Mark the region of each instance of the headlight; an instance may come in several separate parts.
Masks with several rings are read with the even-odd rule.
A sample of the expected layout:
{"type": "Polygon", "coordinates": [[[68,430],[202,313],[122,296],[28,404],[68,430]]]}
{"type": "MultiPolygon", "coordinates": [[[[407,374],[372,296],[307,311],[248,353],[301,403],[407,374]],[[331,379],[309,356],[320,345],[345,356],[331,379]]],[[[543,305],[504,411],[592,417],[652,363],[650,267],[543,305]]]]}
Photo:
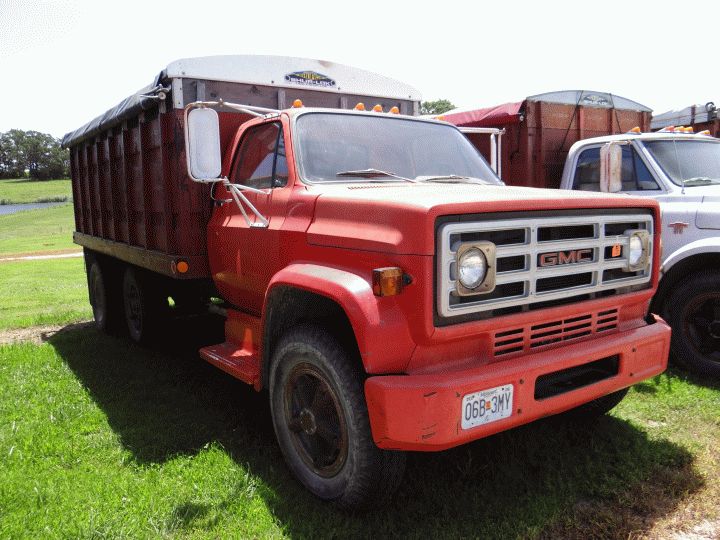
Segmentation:
{"type": "Polygon", "coordinates": [[[643,249],[642,242],[637,234],[630,237],[628,255],[628,261],[630,266],[635,266],[639,263],[641,258],[643,254],[643,249]]]}
{"type": "Polygon", "coordinates": [[[458,278],[461,284],[466,288],[472,290],[477,289],[483,282],[487,274],[488,265],[486,256],[477,248],[471,248],[466,251],[459,257],[458,264],[458,278]]]}
{"type": "Polygon", "coordinates": [[[645,269],[650,265],[650,239],[649,232],[645,230],[631,230],[624,233],[629,237],[627,248],[627,270],[632,272],[645,269]]]}
{"type": "Polygon", "coordinates": [[[456,293],[461,296],[469,296],[492,292],[495,288],[495,278],[496,274],[495,265],[495,258],[496,246],[491,242],[482,241],[463,244],[457,249],[455,267],[456,293]]]}

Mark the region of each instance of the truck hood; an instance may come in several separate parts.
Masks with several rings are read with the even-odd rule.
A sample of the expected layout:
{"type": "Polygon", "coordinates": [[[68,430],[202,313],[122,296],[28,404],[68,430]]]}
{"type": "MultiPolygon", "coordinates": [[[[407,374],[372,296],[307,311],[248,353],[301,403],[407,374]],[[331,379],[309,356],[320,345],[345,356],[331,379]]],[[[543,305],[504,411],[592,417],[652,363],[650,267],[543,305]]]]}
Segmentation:
{"type": "Polygon", "coordinates": [[[354,184],[319,185],[309,186],[308,190],[318,192],[313,220],[307,232],[309,244],[400,254],[434,255],[434,227],[438,216],[467,214],[551,210],[597,209],[616,208],[657,208],[656,201],[646,198],[573,191],[471,184],[425,183],[358,183],[354,184]]]}

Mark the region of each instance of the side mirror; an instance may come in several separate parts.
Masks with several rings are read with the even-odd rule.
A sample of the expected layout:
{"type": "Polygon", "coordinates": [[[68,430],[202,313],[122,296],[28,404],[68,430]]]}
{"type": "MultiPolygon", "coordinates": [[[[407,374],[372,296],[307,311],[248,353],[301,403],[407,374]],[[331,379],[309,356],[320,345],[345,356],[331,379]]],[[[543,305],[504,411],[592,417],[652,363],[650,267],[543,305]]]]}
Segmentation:
{"type": "Polygon", "coordinates": [[[620,144],[616,142],[609,142],[602,147],[600,151],[600,188],[601,192],[610,193],[616,193],[622,191],[622,149],[620,144]]]}
{"type": "Polygon", "coordinates": [[[219,119],[217,112],[209,108],[193,108],[186,113],[185,124],[185,139],[188,173],[193,180],[199,182],[215,182],[220,175],[222,166],[220,144],[219,119]]]}

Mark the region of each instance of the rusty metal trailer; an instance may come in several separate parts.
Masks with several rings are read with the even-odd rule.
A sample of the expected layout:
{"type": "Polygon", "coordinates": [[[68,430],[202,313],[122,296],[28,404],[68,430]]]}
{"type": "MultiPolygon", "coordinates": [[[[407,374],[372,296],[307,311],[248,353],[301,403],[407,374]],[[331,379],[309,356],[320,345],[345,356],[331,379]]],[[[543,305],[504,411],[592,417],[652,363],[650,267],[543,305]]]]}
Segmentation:
{"type": "MultiPolygon", "coordinates": [[[[471,110],[457,110],[442,114],[441,118],[460,127],[488,127],[504,129],[503,142],[500,162],[503,178],[513,185],[555,188],[559,187],[566,156],[571,145],[581,139],[597,136],[625,132],[638,125],[643,131],[649,131],[652,112],[650,108],[625,98],[607,93],[577,90],[547,93],[531,96],[520,102],[509,103],[493,107],[471,110]]],[[[491,155],[490,143],[487,137],[468,135],[471,141],[486,158],[491,155]]]]}
{"type": "Polygon", "coordinates": [[[717,108],[713,102],[708,102],[704,104],[695,104],[681,109],[666,111],[668,112],[653,115],[651,125],[652,130],[654,131],[670,127],[680,127],[678,126],[692,127],[694,132],[697,133],[707,130],[711,136],[716,137],[720,136],[720,119],[717,108]]]}
{"type": "MultiPolygon", "coordinates": [[[[420,96],[412,87],[377,74],[330,62],[297,58],[247,55],[184,59],[169,64],[151,83],[99,117],[63,137],[63,145],[70,149],[72,185],[75,213],[74,241],[87,249],[166,276],[187,280],[210,277],[207,256],[206,228],[211,212],[210,186],[191,181],[185,168],[184,108],[195,100],[234,102],[270,110],[287,108],[298,98],[307,106],[348,109],[360,102],[382,105],[385,111],[396,105],[402,114],[418,114],[420,96]]],[[[230,108],[220,107],[221,145],[228,147],[239,125],[251,117],[230,108]]]]}

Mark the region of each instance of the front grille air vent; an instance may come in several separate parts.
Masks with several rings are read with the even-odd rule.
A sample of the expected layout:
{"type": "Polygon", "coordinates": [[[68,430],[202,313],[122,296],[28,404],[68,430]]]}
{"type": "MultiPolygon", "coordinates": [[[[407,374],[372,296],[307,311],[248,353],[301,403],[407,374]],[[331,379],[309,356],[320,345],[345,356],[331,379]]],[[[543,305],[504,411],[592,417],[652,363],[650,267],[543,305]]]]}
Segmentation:
{"type": "Polygon", "coordinates": [[[537,349],[564,342],[577,339],[601,332],[605,332],[616,329],[618,324],[618,310],[614,308],[607,310],[578,315],[563,319],[532,325],[503,330],[494,334],[493,343],[493,353],[495,357],[505,357],[513,353],[530,352],[537,349]]]}

